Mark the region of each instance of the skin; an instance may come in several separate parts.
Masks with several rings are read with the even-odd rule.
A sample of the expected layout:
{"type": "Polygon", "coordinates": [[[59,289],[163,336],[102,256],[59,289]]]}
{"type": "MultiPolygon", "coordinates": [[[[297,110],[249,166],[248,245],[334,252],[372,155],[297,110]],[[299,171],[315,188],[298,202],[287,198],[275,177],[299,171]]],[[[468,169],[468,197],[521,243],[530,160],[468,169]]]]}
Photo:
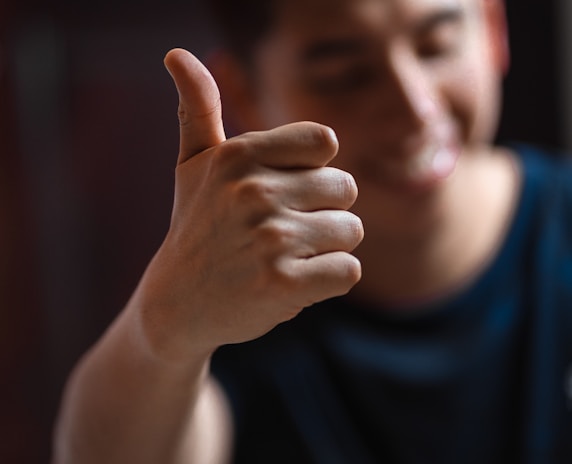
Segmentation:
{"type": "Polygon", "coordinates": [[[208,373],[210,356],[220,345],[251,340],[298,314],[306,305],[347,292],[365,275],[354,291],[356,298],[394,302],[398,308],[421,308],[424,301],[442,297],[481,268],[500,243],[514,203],[519,178],[509,155],[489,146],[496,122],[499,79],[507,62],[501,4],[493,0],[292,0],[282,3],[276,27],[255,52],[254,73],[222,53],[212,66],[235,127],[252,131],[227,140],[222,122],[219,90],[212,76],[196,58],[182,50],[172,50],[164,61],[179,91],[180,146],[171,228],[124,311],[77,367],[67,386],[56,434],[55,463],[122,462],[228,462],[232,432],[224,396],[208,373]],[[343,46],[326,48],[316,54],[316,43],[324,40],[343,46]],[[352,256],[363,237],[362,219],[368,232],[365,240],[352,256]],[[437,150],[441,158],[435,166],[430,158],[437,150]]]}
{"type": "Polygon", "coordinates": [[[56,462],[88,463],[93,462],[224,462],[229,441],[227,430],[230,423],[222,395],[208,375],[209,358],[219,345],[255,339],[316,301],[346,293],[360,279],[360,262],[350,254],[364,236],[360,219],[346,210],[354,203],[358,191],[351,174],[326,166],[337,153],[338,141],[331,129],[312,122],[295,123],[261,133],[250,133],[225,141],[218,90],[212,76],[194,56],[182,50],[173,50],[164,61],[179,91],[180,144],[172,221],[167,236],[148,267],[128,305],[102,339],[84,358],[69,381],[56,436],[56,462]]]}
{"type": "Polygon", "coordinates": [[[214,69],[224,97],[228,98],[233,125],[243,130],[272,127],[298,120],[317,120],[334,128],[340,140],[340,152],[332,164],[353,174],[361,191],[353,210],[363,221],[368,235],[355,253],[362,263],[364,277],[351,294],[375,303],[388,302],[395,306],[416,308],[434,299],[451,294],[480,271],[499,244],[518,191],[518,169],[509,153],[491,147],[498,119],[501,77],[508,65],[503,5],[496,0],[410,0],[394,1],[362,0],[357,2],[316,0],[308,1],[283,2],[273,33],[263,41],[254,57],[254,70],[245,70],[229,56],[217,58],[214,69]],[[429,153],[445,153],[434,165],[429,153]],[[258,76],[255,82],[248,79],[248,73],[258,76]]]}

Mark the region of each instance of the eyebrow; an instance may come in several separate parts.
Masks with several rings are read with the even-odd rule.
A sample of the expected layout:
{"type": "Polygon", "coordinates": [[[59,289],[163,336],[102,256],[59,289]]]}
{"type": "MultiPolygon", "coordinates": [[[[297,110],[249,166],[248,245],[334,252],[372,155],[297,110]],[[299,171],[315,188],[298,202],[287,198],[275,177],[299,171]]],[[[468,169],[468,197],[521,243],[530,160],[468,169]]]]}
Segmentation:
{"type": "Polygon", "coordinates": [[[437,26],[444,23],[460,22],[464,19],[465,11],[460,6],[452,5],[442,9],[441,9],[430,15],[419,24],[414,27],[415,31],[419,36],[430,31],[437,26]]]}
{"type": "Polygon", "coordinates": [[[304,50],[301,56],[301,62],[304,64],[311,64],[322,61],[352,56],[366,49],[363,41],[359,39],[346,38],[348,39],[333,39],[317,41],[304,50]]]}
{"type": "MultiPolygon", "coordinates": [[[[300,60],[302,64],[309,65],[332,59],[338,59],[355,56],[357,54],[366,50],[366,40],[355,38],[331,38],[317,41],[308,46],[301,55],[300,60]]],[[[419,35],[429,32],[435,27],[441,24],[451,22],[459,22],[464,18],[465,14],[464,10],[459,5],[453,5],[440,9],[429,15],[414,27],[414,32],[419,35]]]]}

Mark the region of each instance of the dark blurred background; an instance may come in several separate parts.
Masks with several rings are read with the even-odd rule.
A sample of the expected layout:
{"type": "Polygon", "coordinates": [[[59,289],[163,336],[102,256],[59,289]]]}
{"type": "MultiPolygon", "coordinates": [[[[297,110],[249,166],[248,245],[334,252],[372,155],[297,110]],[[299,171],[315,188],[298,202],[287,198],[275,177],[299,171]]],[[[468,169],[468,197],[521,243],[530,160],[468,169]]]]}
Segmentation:
{"type": "MultiPolygon", "coordinates": [[[[0,463],[49,463],[52,427],[65,378],[80,355],[90,346],[123,306],[167,229],[170,213],[178,135],[176,115],[177,95],[161,60],[171,47],[183,46],[203,56],[215,36],[197,0],[101,0],[97,2],[0,0],[0,463]]],[[[565,70],[559,57],[566,55],[560,8],[556,0],[507,0],[513,63],[506,82],[505,110],[499,135],[500,140],[522,140],[553,147],[567,148],[565,70]]]]}

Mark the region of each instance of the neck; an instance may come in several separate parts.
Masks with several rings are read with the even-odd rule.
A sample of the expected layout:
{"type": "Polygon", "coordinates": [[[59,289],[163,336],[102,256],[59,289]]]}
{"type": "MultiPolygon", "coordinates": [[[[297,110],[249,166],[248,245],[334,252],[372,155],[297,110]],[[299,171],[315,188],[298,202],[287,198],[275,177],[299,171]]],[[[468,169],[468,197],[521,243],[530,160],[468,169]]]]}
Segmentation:
{"type": "Polygon", "coordinates": [[[456,292],[476,277],[494,257],[504,238],[513,213],[518,193],[519,176],[512,156],[507,152],[499,151],[492,153],[488,152],[460,159],[455,174],[426,195],[414,200],[392,199],[390,203],[399,214],[385,215],[369,229],[366,222],[366,238],[356,253],[363,265],[363,278],[354,290],[356,298],[373,303],[382,303],[401,308],[417,308],[431,302],[442,299],[456,292]]]}

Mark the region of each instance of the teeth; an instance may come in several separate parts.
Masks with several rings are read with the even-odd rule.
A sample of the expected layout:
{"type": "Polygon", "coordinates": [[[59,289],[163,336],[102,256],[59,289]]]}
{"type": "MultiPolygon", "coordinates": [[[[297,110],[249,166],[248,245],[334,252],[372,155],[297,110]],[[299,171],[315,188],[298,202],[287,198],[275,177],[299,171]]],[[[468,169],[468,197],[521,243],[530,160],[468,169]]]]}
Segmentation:
{"type": "Polygon", "coordinates": [[[426,148],[419,154],[412,158],[408,166],[408,173],[410,177],[414,179],[424,177],[429,171],[433,170],[433,165],[440,151],[437,146],[431,145],[426,148]]]}
{"type": "Polygon", "coordinates": [[[445,148],[440,148],[435,154],[432,161],[431,166],[433,172],[438,176],[443,177],[449,174],[455,163],[454,158],[452,154],[449,150],[445,148]]]}
{"type": "Polygon", "coordinates": [[[430,145],[411,160],[407,168],[408,174],[412,180],[422,179],[428,176],[435,175],[438,177],[447,177],[453,169],[455,164],[455,160],[454,156],[450,150],[442,146],[436,145],[430,145]]]}

